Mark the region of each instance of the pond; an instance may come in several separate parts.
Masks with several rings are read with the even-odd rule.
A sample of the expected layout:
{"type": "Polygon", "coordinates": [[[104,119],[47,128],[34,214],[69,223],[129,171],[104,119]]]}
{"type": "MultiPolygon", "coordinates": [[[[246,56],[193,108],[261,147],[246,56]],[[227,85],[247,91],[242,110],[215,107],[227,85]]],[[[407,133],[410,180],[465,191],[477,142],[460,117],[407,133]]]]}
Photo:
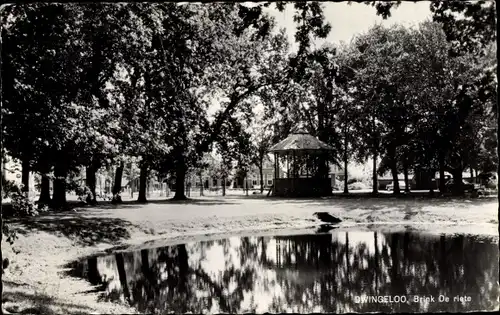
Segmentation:
{"type": "Polygon", "coordinates": [[[499,289],[498,238],[448,235],[439,236],[413,233],[335,232],[322,234],[254,237],[234,237],[126,252],[117,252],[111,255],[92,257],[73,264],[73,275],[85,278],[97,287],[103,300],[128,303],[142,312],[158,314],[175,313],[270,313],[290,312],[299,313],[322,312],[426,312],[439,311],[458,312],[484,310],[498,310],[499,289]]]}

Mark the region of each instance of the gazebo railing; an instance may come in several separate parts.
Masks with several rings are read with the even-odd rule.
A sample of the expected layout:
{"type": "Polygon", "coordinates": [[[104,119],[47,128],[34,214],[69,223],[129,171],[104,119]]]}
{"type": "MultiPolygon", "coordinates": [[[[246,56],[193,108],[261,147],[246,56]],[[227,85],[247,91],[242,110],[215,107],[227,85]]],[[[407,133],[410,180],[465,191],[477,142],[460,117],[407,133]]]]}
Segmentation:
{"type": "Polygon", "coordinates": [[[279,178],[275,179],[274,186],[274,196],[295,197],[300,197],[327,196],[332,194],[331,180],[330,176],[325,178],[279,178]]]}

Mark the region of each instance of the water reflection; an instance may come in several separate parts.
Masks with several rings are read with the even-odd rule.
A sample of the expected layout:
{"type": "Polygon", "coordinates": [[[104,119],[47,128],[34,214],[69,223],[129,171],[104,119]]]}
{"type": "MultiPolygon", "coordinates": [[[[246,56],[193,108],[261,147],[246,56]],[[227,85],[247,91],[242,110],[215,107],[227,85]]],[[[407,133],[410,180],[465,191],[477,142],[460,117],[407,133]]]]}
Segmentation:
{"type": "Polygon", "coordinates": [[[331,234],[233,238],[214,241],[206,241],[92,258],[77,264],[76,271],[94,284],[102,286],[104,299],[126,301],[143,312],[158,314],[191,312],[196,313],[233,313],[294,312],[298,313],[321,312],[411,312],[492,310],[499,309],[498,250],[497,240],[460,236],[434,236],[409,233],[391,234],[364,232],[340,232],[331,234]],[[392,296],[407,296],[409,303],[359,303],[360,296],[392,296]],[[414,294],[421,297],[434,296],[435,302],[413,302],[414,294]],[[462,303],[453,300],[456,295],[469,297],[470,301],[462,303]],[[439,295],[450,298],[450,302],[438,302],[439,295]]]}

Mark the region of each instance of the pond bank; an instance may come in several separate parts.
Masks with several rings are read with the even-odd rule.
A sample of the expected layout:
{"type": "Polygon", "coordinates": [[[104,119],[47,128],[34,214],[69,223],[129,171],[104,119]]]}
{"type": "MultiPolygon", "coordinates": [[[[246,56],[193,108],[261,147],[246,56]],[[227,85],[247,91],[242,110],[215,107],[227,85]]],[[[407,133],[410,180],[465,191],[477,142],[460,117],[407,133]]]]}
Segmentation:
{"type": "Polygon", "coordinates": [[[11,226],[18,230],[19,238],[12,247],[19,253],[14,253],[8,244],[2,244],[3,251],[10,258],[11,263],[5,275],[4,309],[9,311],[48,314],[137,313],[128,306],[98,300],[98,294],[87,281],[66,276],[64,266],[71,261],[119,246],[123,248],[142,248],[147,241],[147,246],[178,243],[209,238],[216,238],[226,235],[256,235],[312,231],[320,224],[311,214],[318,211],[327,211],[341,217],[344,221],[339,229],[390,231],[398,230],[494,235],[498,235],[498,200],[494,199],[427,201],[401,200],[396,203],[391,200],[305,200],[277,200],[259,199],[245,200],[238,198],[198,198],[188,202],[172,203],[161,201],[153,201],[145,205],[130,203],[118,206],[103,203],[93,208],[77,208],[72,212],[48,213],[37,217],[11,221],[11,226]]]}

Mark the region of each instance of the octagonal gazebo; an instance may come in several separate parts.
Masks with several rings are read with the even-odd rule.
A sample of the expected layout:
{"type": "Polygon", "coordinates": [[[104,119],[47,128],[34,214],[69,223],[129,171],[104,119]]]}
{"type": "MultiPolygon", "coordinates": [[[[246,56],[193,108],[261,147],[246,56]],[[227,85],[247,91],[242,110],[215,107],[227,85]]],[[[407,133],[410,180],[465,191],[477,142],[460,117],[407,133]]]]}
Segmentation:
{"type": "Polygon", "coordinates": [[[314,197],[327,196],[332,194],[331,180],[329,176],[328,157],[329,153],[333,148],[315,137],[306,132],[302,129],[298,129],[286,138],[272,147],[269,151],[274,154],[275,165],[273,195],[285,197],[314,197]],[[280,161],[286,165],[286,173],[280,175],[279,168],[280,161]]]}

